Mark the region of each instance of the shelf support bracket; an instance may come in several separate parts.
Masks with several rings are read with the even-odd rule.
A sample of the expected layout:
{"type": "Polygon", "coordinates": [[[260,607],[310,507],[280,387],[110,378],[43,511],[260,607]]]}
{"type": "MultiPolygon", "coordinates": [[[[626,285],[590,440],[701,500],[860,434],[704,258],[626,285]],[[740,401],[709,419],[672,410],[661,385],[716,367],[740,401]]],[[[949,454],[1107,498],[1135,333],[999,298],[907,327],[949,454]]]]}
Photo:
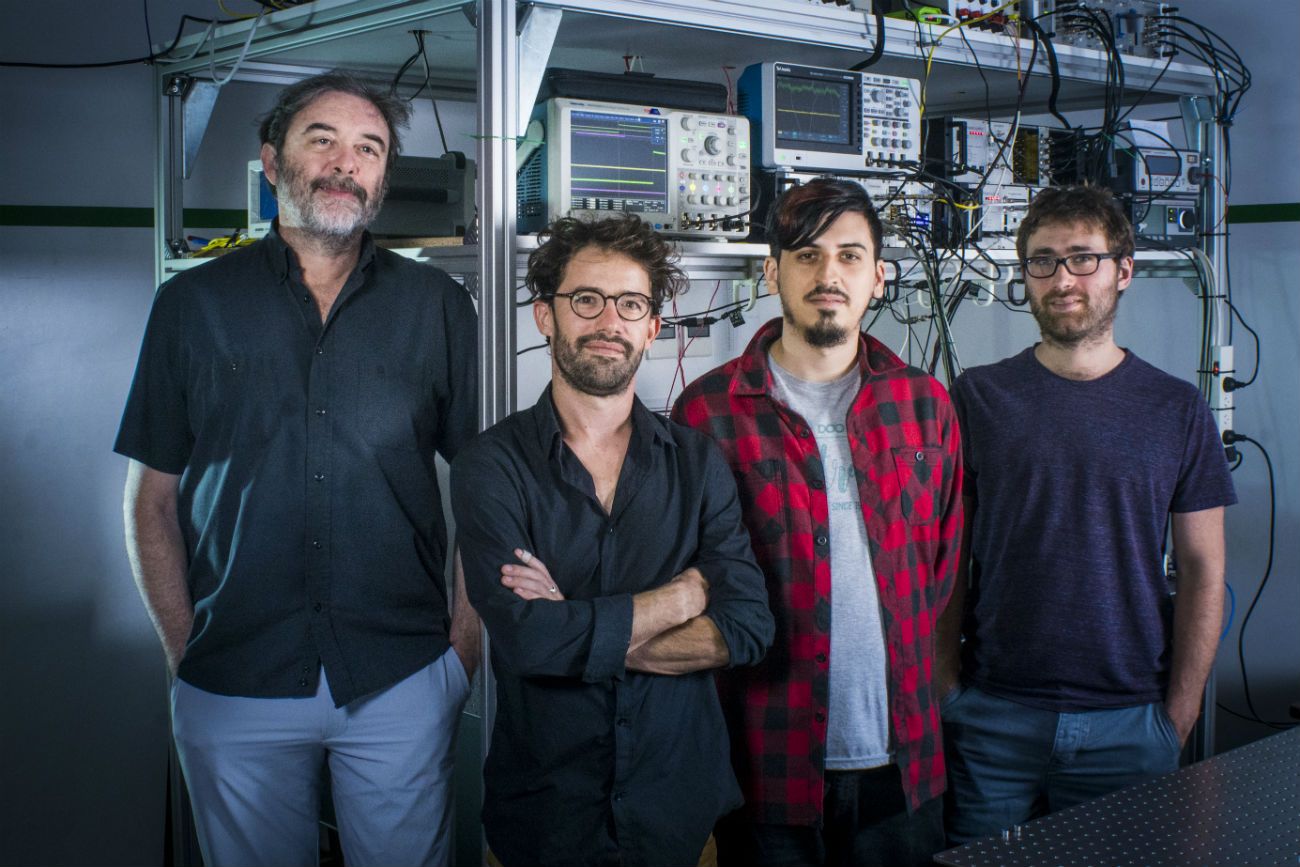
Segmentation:
{"type": "Polygon", "coordinates": [[[525,8],[519,40],[518,130],[526,128],[541,85],[562,18],[562,10],[556,8],[531,6],[525,8]]]}

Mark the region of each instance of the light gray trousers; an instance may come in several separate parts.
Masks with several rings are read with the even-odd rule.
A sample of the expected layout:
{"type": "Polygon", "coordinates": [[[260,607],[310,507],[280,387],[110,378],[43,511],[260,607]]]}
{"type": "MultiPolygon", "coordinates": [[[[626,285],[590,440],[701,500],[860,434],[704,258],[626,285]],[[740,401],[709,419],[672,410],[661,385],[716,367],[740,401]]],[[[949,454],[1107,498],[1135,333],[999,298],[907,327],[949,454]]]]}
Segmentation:
{"type": "Polygon", "coordinates": [[[344,858],[349,867],[373,865],[447,865],[450,853],[451,778],[454,761],[454,736],[469,687],[464,667],[452,648],[439,659],[389,688],[336,709],[323,672],[313,698],[258,699],[211,694],[177,679],[172,686],[173,732],[193,807],[203,859],[209,867],[312,867],[318,863],[319,837],[318,821],[323,766],[327,761],[344,858]]]}

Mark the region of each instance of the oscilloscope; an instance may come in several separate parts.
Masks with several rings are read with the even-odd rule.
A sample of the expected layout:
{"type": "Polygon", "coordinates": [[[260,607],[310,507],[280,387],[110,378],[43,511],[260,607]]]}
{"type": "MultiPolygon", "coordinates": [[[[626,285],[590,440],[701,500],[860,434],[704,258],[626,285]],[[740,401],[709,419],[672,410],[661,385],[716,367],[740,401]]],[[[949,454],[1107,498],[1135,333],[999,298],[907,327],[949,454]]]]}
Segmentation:
{"type": "Polygon", "coordinates": [[[665,235],[684,237],[746,238],[749,231],[750,189],[749,124],[743,117],[556,97],[537,106],[533,121],[544,120],[543,145],[521,166],[518,181],[518,231],[535,233],[558,216],[600,217],[619,212],[635,213],[665,235]]]}
{"type": "Polygon", "coordinates": [[[746,68],[738,82],[739,107],[755,129],[759,164],[764,168],[865,173],[891,171],[920,159],[919,81],[906,78],[769,61],[746,68]]]}

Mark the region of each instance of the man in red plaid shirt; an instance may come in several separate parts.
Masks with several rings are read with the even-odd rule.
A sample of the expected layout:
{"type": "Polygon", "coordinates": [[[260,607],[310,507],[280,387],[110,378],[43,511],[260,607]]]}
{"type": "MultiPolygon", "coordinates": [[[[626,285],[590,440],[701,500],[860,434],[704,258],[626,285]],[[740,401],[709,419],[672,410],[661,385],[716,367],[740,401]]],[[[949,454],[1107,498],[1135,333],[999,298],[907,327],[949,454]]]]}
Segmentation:
{"type": "Polygon", "coordinates": [[[748,803],[716,828],[720,863],[739,865],[922,865],[943,847],[941,798],[946,779],[937,699],[932,679],[934,628],[953,585],[961,526],[961,452],[955,415],[943,386],[858,330],[870,300],[883,295],[882,225],[865,191],[854,183],[821,179],[790,189],[778,200],[767,225],[772,254],[764,262],[765,278],[780,297],[783,316],[763,326],[742,355],[691,383],[674,407],[674,419],[712,435],[735,472],[756,558],[764,571],[777,629],[775,641],[762,665],[718,674],[719,689],[731,733],[733,761],[748,803]]]}

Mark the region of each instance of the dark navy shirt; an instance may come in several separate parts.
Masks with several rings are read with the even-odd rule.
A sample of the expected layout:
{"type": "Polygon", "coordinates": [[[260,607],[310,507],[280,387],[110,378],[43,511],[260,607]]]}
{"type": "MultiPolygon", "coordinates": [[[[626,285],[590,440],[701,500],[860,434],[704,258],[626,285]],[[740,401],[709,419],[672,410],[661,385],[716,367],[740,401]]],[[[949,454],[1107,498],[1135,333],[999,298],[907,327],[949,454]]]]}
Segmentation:
{"type": "Polygon", "coordinates": [[[1237,502],[1213,416],[1196,388],[1149,365],[1130,352],[1114,370],[1093,381],[1060,378],[1037,361],[1032,348],[996,364],[972,368],[957,379],[951,392],[962,428],[966,463],[965,494],[975,500],[971,529],[972,583],[967,599],[963,668],[964,678],[989,692],[1037,707],[1064,712],[1131,706],[1164,700],[1171,660],[1172,600],[1161,562],[1169,513],[1205,510],[1237,502]]]}
{"type": "Polygon", "coordinates": [[[694,865],[717,818],[742,801],[729,758],[728,736],[710,671],[676,676],[645,674],[624,668],[632,627],[633,594],[659,587],[690,566],[698,568],[710,584],[707,611],[727,646],[732,667],[760,661],[774,634],[762,575],[753,559],[733,477],[713,443],[703,435],[652,414],[638,401],[633,405],[633,430],[609,514],[597,500],[591,476],[563,440],[548,388],[534,408],[514,414],[482,435],[462,452],[452,467],[452,502],[469,597],[489,630],[498,704],[485,777],[484,825],[489,846],[505,865],[694,865]],[[566,600],[524,600],[500,584],[500,566],[516,561],[513,548],[527,549],[545,563],[566,600]]]}
{"type": "Polygon", "coordinates": [[[450,460],[476,430],[476,319],[468,294],[445,274],[364,242],[361,256],[323,325],[291,250],[274,231],[263,241],[176,276],[161,288],[153,306],[115,450],[162,472],[180,475],[178,515],[189,559],[188,582],[196,617],[178,676],[211,693],[254,697],[311,696],[322,664],[337,706],[395,683],[442,654],[448,646],[445,576],[446,533],[435,469],[435,451],[450,460]]]}

